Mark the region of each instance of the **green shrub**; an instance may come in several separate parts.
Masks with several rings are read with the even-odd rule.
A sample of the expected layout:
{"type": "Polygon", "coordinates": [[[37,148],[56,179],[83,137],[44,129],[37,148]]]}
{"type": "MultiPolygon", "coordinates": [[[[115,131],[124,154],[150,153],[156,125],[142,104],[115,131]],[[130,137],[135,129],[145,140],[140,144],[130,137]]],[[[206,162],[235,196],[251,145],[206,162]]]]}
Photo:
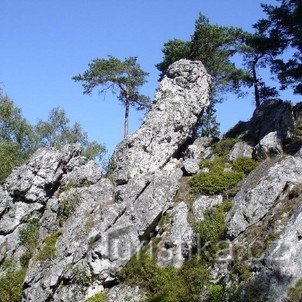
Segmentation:
{"type": "Polygon", "coordinates": [[[202,159],[199,164],[200,169],[208,168],[210,171],[222,171],[226,168],[232,166],[228,163],[227,158],[228,157],[222,156],[218,156],[211,159],[202,159]]]}
{"type": "Polygon", "coordinates": [[[243,157],[239,157],[241,158],[237,158],[232,164],[233,171],[242,172],[246,175],[248,174],[256,168],[258,164],[258,162],[251,158],[243,157]]]}
{"type": "Polygon", "coordinates": [[[32,257],[34,250],[37,246],[38,245],[39,233],[39,219],[33,219],[28,222],[26,226],[20,229],[19,233],[20,243],[27,248],[26,249],[25,253],[20,257],[20,262],[22,267],[25,268],[27,267],[29,262],[32,257]]]}
{"type": "Polygon", "coordinates": [[[21,154],[20,147],[18,143],[8,142],[1,142],[0,145],[0,163],[1,161],[0,170],[0,182],[3,182],[10,174],[15,167],[20,165],[24,163],[25,159],[25,155],[21,154]]]}
{"type": "Polygon", "coordinates": [[[210,286],[208,292],[209,300],[212,302],[220,302],[225,301],[225,289],[222,285],[218,284],[213,284],[215,285],[210,286]]]}
{"type": "Polygon", "coordinates": [[[92,297],[84,301],[87,302],[105,302],[107,298],[107,292],[103,291],[99,293],[98,293],[92,297]]]}
{"type": "Polygon", "coordinates": [[[189,180],[189,184],[191,187],[194,193],[198,193],[208,195],[213,195],[223,193],[229,189],[230,189],[237,185],[244,177],[244,173],[235,171],[211,171],[209,172],[202,172],[194,176],[189,180]]]}
{"type": "Polygon", "coordinates": [[[159,267],[151,257],[145,253],[140,253],[131,259],[118,275],[118,279],[119,281],[129,285],[137,285],[146,291],[148,296],[146,302],[176,302],[174,301],[190,302],[200,301],[200,295],[204,287],[209,286],[208,279],[208,273],[204,263],[200,258],[195,257],[188,261],[179,269],[172,267],[159,267]]]}
{"type": "Polygon", "coordinates": [[[60,225],[62,226],[62,225],[74,212],[77,206],[78,206],[80,202],[80,198],[78,194],[79,193],[74,192],[72,193],[70,193],[65,197],[60,200],[60,204],[58,213],[57,218],[60,225]]]}
{"type": "Polygon", "coordinates": [[[227,156],[230,152],[233,147],[238,140],[239,139],[231,138],[225,138],[219,141],[219,142],[215,144],[213,150],[215,155],[222,156],[227,156]]]}
{"type": "Polygon", "coordinates": [[[55,257],[56,249],[56,244],[57,240],[61,234],[59,232],[55,232],[48,236],[44,239],[44,245],[37,256],[37,259],[35,260],[41,261],[53,259],[54,255],[55,257]]]}
{"type": "Polygon", "coordinates": [[[302,299],[302,279],[301,279],[296,283],[295,287],[294,287],[289,290],[288,297],[286,301],[291,302],[301,301],[302,299]]]}
{"type": "Polygon", "coordinates": [[[36,247],[39,237],[39,220],[37,219],[31,219],[24,227],[20,229],[19,234],[20,243],[26,247],[32,248],[30,247],[36,247]]]}
{"type": "Polygon", "coordinates": [[[223,237],[225,232],[226,226],[226,214],[230,209],[233,203],[231,200],[227,200],[227,201],[213,209],[205,211],[204,216],[204,220],[200,221],[196,224],[195,229],[196,233],[198,234],[200,238],[202,243],[210,242],[214,243],[220,241],[223,237]]]}
{"type": "Polygon", "coordinates": [[[22,270],[14,271],[9,271],[4,277],[0,278],[0,302],[21,302],[22,298],[22,289],[26,271],[25,269],[20,269],[22,270]]]}
{"type": "Polygon", "coordinates": [[[157,277],[161,274],[161,269],[147,253],[142,252],[134,256],[127,264],[118,274],[118,280],[125,281],[126,284],[131,285],[135,284],[147,290],[152,292],[157,291],[159,287],[157,277]]]}

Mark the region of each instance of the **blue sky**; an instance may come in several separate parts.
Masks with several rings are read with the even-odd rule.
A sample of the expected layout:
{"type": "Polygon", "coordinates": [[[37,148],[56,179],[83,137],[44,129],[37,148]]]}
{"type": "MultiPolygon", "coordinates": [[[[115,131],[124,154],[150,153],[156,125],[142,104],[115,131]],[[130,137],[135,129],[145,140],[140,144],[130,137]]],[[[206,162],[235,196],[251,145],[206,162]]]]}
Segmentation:
{"type": "MultiPolygon", "coordinates": [[[[110,153],[122,138],[123,132],[123,106],[116,101],[115,97],[107,94],[106,98],[95,93],[91,96],[83,95],[81,85],[72,81],[71,77],[84,71],[91,60],[112,55],[122,59],[128,56],[138,56],[142,68],[151,74],[148,83],[142,90],[152,98],[157,86],[158,70],[153,66],[162,59],[161,49],[164,42],[172,38],[189,39],[194,29],[194,22],[200,11],[208,16],[213,24],[238,26],[250,31],[256,20],[263,16],[260,3],[277,3],[272,0],[132,0],[125,1],[117,0],[2,0],[0,8],[0,81],[4,90],[22,110],[23,114],[33,124],[39,119],[46,119],[51,108],[59,106],[64,109],[72,122],[79,121],[92,139],[105,143],[110,153]]],[[[244,99],[237,99],[231,96],[222,104],[218,106],[218,118],[221,124],[221,130],[225,131],[239,120],[248,120],[253,112],[252,94],[244,99]]],[[[142,115],[132,111],[130,118],[130,130],[135,131],[141,123],[142,115]]],[[[285,92],[282,96],[286,98],[292,98],[290,93],[285,92]]]]}

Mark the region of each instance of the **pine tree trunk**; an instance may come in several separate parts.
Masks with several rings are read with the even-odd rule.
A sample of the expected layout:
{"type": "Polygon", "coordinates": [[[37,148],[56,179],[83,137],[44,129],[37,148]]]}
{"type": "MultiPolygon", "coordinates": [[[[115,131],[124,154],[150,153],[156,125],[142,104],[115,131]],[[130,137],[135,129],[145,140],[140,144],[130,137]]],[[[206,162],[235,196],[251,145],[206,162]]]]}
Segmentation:
{"type": "Polygon", "coordinates": [[[256,63],[253,67],[253,83],[254,87],[255,99],[256,107],[259,107],[260,105],[260,97],[259,93],[258,82],[256,70],[256,63]]]}
{"type": "Polygon", "coordinates": [[[125,110],[124,125],[124,138],[126,138],[128,134],[128,123],[129,113],[130,103],[127,101],[126,100],[125,106],[125,110]]]}

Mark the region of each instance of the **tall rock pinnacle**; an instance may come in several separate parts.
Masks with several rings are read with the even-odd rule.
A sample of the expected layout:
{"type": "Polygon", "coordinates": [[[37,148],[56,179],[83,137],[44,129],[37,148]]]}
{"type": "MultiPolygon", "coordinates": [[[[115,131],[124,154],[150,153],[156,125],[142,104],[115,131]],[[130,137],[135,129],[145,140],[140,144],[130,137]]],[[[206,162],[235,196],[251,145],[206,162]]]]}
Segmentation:
{"type": "Polygon", "coordinates": [[[114,167],[113,175],[117,184],[127,183],[129,179],[142,174],[151,173],[162,167],[175,153],[186,140],[190,132],[196,123],[200,115],[209,104],[209,97],[211,89],[211,79],[202,63],[198,61],[191,61],[183,59],[172,64],[169,68],[166,75],[161,82],[156,95],[152,106],[139,130],[129,136],[118,145],[113,155],[111,162],[113,169],[114,167]]]}

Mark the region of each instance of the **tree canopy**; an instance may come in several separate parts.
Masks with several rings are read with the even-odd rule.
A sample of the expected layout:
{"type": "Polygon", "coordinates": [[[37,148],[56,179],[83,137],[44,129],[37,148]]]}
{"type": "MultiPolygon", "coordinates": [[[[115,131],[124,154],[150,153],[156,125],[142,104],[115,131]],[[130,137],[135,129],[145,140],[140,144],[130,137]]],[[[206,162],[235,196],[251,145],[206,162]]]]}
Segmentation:
{"type": "Polygon", "coordinates": [[[210,24],[210,20],[203,15],[201,13],[195,23],[195,29],[190,41],[184,41],[177,39],[171,40],[164,44],[162,51],[164,55],[162,62],[155,66],[161,71],[161,75],[165,74],[169,65],[178,60],[184,58],[192,60],[198,60],[202,61],[206,68],[213,78],[214,82],[214,90],[217,99],[218,93],[224,91],[230,91],[239,92],[240,82],[246,78],[246,73],[240,68],[236,67],[230,58],[237,53],[237,47],[244,38],[244,31],[238,28],[215,25],[210,24]]]}
{"type": "Polygon", "coordinates": [[[40,147],[55,147],[60,148],[66,144],[70,144],[80,142],[84,148],[83,155],[91,159],[97,158],[101,159],[106,150],[104,145],[89,140],[86,132],[83,131],[81,126],[78,122],[71,126],[64,110],[59,108],[54,108],[50,113],[47,121],[40,121],[35,125],[31,125],[22,115],[21,109],[16,107],[11,99],[2,93],[0,93],[0,160],[1,164],[0,169],[0,181],[3,181],[11,172],[14,167],[22,164],[28,159],[30,155],[40,147]]]}
{"type": "Polygon", "coordinates": [[[171,40],[164,44],[162,51],[164,56],[162,62],[156,65],[161,73],[161,77],[164,76],[170,64],[180,59],[201,60],[212,77],[214,82],[213,89],[211,96],[211,108],[206,114],[198,123],[196,133],[206,133],[209,135],[214,135],[218,134],[218,125],[215,119],[215,104],[221,101],[223,94],[229,91],[240,95],[240,88],[242,84],[248,82],[250,77],[242,68],[238,68],[230,59],[238,52],[238,47],[244,39],[246,33],[242,29],[216,25],[211,25],[209,19],[204,16],[201,13],[195,23],[195,29],[190,41],[185,41],[177,39],[171,40]],[[209,128],[211,125],[212,129],[209,128]]]}
{"type": "Polygon", "coordinates": [[[280,4],[280,6],[266,5],[262,5],[264,11],[267,15],[267,19],[261,19],[255,24],[255,28],[262,34],[269,38],[272,43],[269,48],[274,50],[273,57],[271,63],[272,70],[277,76],[281,84],[281,89],[286,89],[290,84],[293,88],[295,93],[302,94],[302,14],[302,4],[301,0],[277,0],[280,4]],[[289,56],[282,56],[287,49],[292,54],[289,56]]]}
{"type": "Polygon", "coordinates": [[[109,90],[113,93],[118,93],[118,99],[125,107],[124,130],[124,137],[128,136],[128,126],[129,110],[131,106],[139,110],[150,107],[150,99],[146,96],[140,93],[139,90],[144,83],[145,85],[148,73],[143,71],[137,61],[137,57],[130,57],[122,61],[115,57],[109,55],[108,59],[94,59],[91,63],[87,64],[89,68],[82,74],[73,77],[74,81],[82,82],[82,85],[84,89],[84,94],[91,94],[94,89],[98,86],[100,94],[109,90]]]}

